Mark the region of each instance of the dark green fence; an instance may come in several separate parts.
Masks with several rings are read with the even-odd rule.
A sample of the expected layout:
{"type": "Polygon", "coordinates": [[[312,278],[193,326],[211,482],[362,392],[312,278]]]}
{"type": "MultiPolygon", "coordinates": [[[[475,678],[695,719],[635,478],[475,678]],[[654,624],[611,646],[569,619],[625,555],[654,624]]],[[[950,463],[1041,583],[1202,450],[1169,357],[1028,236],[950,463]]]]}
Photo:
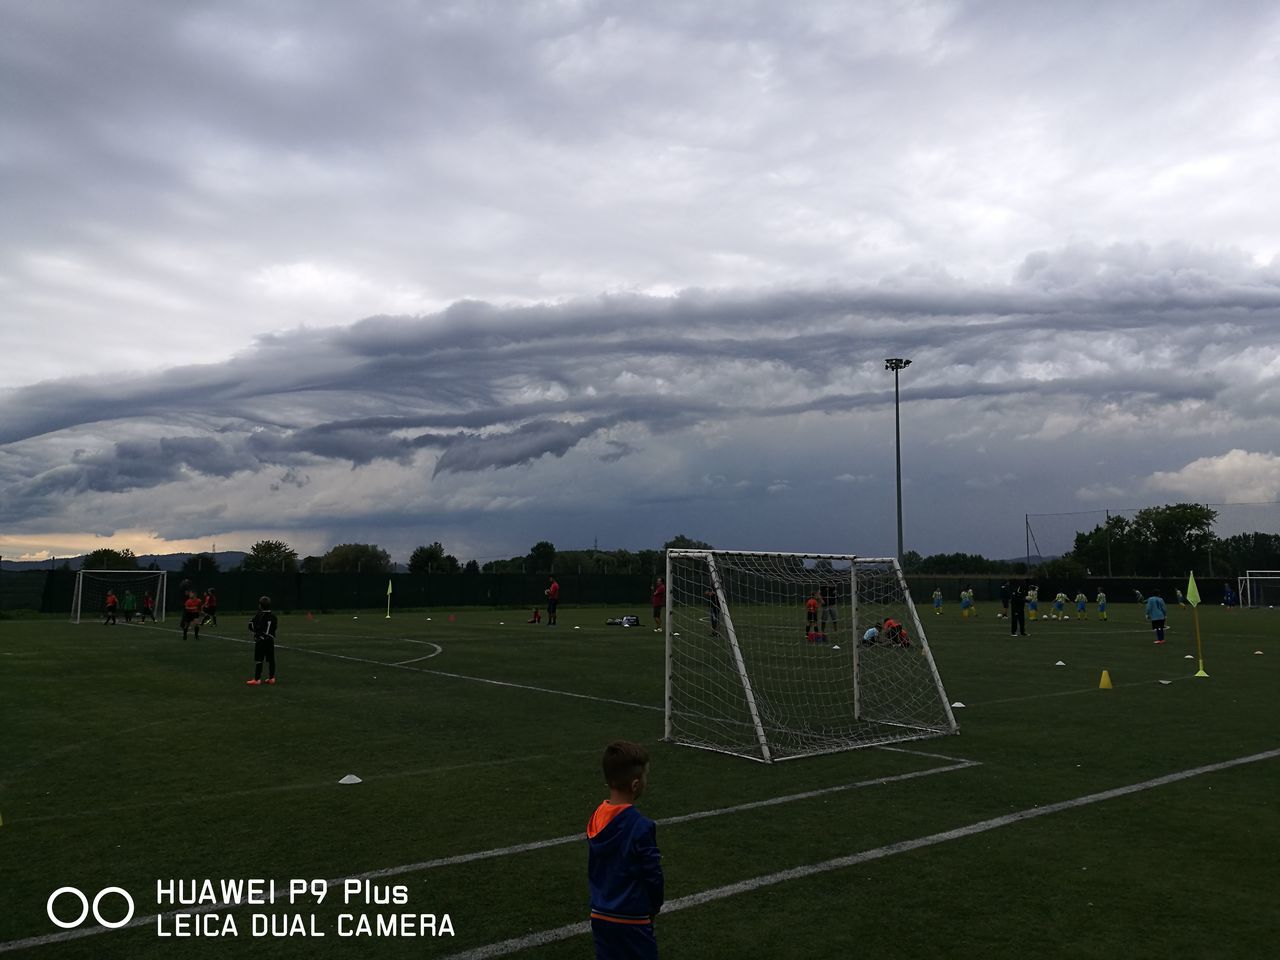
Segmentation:
{"type": "MultiPolygon", "coordinates": [[[[255,610],[259,596],[270,596],[278,611],[380,610],[386,607],[388,580],[392,583],[391,609],[476,606],[544,607],[548,576],[533,574],[302,574],[227,572],[203,575],[191,585],[200,592],[212,587],[218,594],[220,611],[255,610]]],[[[70,614],[76,574],[72,571],[0,572],[0,609],[70,614]]],[[[600,604],[634,606],[638,614],[648,607],[652,580],[642,575],[573,574],[558,577],[562,605],[600,604]]],[[[165,610],[172,616],[181,608],[181,574],[169,572],[165,610]]]]}
{"type": "MultiPolygon", "coordinates": [[[[392,584],[392,608],[445,608],[469,606],[545,607],[546,575],[526,574],[366,574],[294,574],[230,572],[206,575],[192,584],[198,589],[216,588],[222,611],[248,611],[256,608],[258,596],[269,595],[278,611],[368,610],[385,608],[388,578],[392,584]]],[[[0,610],[25,610],[69,614],[73,597],[75,572],[55,571],[0,571],[0,610]]],[[[648,607],[652,580],[647,576],[635,574],[577,574],[559,576],[561,604],[627,606],[642,616],[648,607]]],[[[1071,581],[1037,580],[1042,602],[1061,590],[1073,598],[1082,588],[1091,601],[1101,588],[1112,602],[1132,602],[1135,590],[1147,595],[1157,590],[1170,599],[1178,588],[1186,592],[1186,578],[1088,578],[1071,581]]],[[[972,586],[977,602],[999,602],[1001,583],[1014,583],[1022,578],[908,575],[907,580],[916,604],[927,607],[934,589],[940,587],[948,604],[957,604],[960,590],[972,586]]],[[[1221,602],[1226,578],[1208,578],[1197,581],[1203,601],[1216,605],[1221,602]]],[[[169,573],[166,609],[172,615],[181,608],[180,574],[169,573]]]]}

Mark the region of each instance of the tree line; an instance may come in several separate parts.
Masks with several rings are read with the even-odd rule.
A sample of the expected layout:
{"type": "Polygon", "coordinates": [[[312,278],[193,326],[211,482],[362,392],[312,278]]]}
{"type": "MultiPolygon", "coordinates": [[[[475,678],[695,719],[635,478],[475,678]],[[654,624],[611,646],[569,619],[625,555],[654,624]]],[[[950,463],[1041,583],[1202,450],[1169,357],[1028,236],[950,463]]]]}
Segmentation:
{"type": "MultiPolygon", "coordinates": [[[[1088,576],[1145,576],[1178,575],[1191,571],[1203,576],[1238,576],[1250,569],[1280,569],[1280,535],[1256,532],[1221,538],[1212,532],[1218,511],[1201,504],[1182,503],[1139,510],[1134,517],[1113,516],[1090,531],[1077,531],[1071,551],[1029,569],[1026,561],[992,560],[978,554],[958,552],[925,556],[908,550],[902,558],[904,572],[915,574],[960,575],[1034,575],[1073,580],[1088,576]]],[[[479,563],[475,558],[462,563],[438,541],[416,547],[409,557],[409,573],[428,574],[527,573],[639,574],[658,575],[665,567],[664,552],[669,549],[711,549],[711,544],[679,534],[657,549],[627,550],[558,550],[549,540],[538,541],[523,555],[479,563]]],[[[389,553],[375,544],[340,543],[322,555],[302,557],[284,540],[258,540],[235,570],[272,572],[390,573],[394,567],[389,553]]],[[[83,557],[83,569],[140,569],[133,551],[102,548],[83,557]]],[[[215,556],[206,553],[189,556],[180,572],[188,578],[221,571],[215,556]]]]}
{"type": "MultiPolygon", "coordinates": [[[[536,542],[525,555],[486,562],[482,567],[475,558],[463,564],[438,541],[419,546],[410,554],[408,572],[421,574],[538,573],[659,573],[665,565],[664,553],[668,549],[711,549],[711,544],[680,534],[667,541],[660,549],[632,551],[626,550],[559,550],[549,541],[536,542]]],[[[241,563],[230,569],[234,571],[301,573],[391,573],[393,564],[389,553],[375,544],[338,544],[322,555],[301,557],[286,541],[262,540],[252,545],[241,563]]],[[[81,565],[83,569],[142,569],[134,551],[102,548],[84,556],[81,565]]],[[[210,553],[199,553],[186,558],[179,572],[183,577],[197,577],[203,574],[223,572],[216,558],[210,553]]],[[[149,569],[160,569],[153,561],[149,569]]]]}

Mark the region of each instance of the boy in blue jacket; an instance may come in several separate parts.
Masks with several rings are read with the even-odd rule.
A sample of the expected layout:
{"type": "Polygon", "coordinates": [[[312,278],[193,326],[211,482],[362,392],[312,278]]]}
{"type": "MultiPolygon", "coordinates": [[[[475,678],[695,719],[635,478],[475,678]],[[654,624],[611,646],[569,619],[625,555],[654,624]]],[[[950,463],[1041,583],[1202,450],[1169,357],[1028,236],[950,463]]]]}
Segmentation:
{"type": "Polygon", "coordinates": [[[594,812],[586,828],[589,847],[588,875],[591,901],[591,923],[596,960],[653,960],[658,957],[653,921],[664,901],[664,881],[654,822],[640,813],[633,804],[642,795],[647,784],[650,756],[642,746],[626,741],[614,741],[605,749],[602,764],[610,795],[594,812]]]}

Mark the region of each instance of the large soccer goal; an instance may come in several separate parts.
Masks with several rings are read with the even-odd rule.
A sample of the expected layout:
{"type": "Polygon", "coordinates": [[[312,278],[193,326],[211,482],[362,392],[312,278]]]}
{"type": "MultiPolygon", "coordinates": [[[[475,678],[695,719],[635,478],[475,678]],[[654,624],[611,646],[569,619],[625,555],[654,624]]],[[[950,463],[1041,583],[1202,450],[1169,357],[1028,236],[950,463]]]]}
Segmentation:
{"type": "Polygon", "coordinates": [[[892,558],[690,550],[667,551],[666,685],[665,734],[668,741],[768,762],[954,733],[959,730],[899,564],[892,558]],[[809,628],[809,598],[815,599],[817,630],[809,628]],[[879,636],[865,641],[864,633],[873,625],[879,628],[879,636]]]}
{"type": "Polygon", "coordinates": [[[1239,601],[1244,607],[1274,607],[1280,600],[1280,570],[1248,570],[1245,575],[1238,578],[1238,591],[1239,601]]]}
{"type": "MultiPolygon", "coordinates": [[[[82,618],[93,619],[102,618],[108,592],[114,592],[121,604],[125,601],[125,593],[131,593],[136,601],[136,610],[141,614],[144,594],[149,591],[155,602],[154,615],[157,620],[163,621],[165,617],[165,592],[168,574],[164,571],[79,570],[76,578],[71,615],[72,622],[80,623],[82,618]]],[[[122,605],[117,618],[124,620],[122,605]]]]}

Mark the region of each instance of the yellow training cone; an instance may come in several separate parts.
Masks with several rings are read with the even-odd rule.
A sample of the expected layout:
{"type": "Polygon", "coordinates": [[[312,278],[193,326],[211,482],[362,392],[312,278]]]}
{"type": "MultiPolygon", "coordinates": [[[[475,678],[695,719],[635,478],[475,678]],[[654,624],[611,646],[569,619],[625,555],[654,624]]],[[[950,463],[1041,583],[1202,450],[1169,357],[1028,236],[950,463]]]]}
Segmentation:
{"type": "Polygon", "coordinates": [[[1109,690],[1113,688],[1111,679],[1109,675],[1109,671],[1104,669],[1102,673],[1099,685],[1099,689],[1104,689],[1109,690]]]}

